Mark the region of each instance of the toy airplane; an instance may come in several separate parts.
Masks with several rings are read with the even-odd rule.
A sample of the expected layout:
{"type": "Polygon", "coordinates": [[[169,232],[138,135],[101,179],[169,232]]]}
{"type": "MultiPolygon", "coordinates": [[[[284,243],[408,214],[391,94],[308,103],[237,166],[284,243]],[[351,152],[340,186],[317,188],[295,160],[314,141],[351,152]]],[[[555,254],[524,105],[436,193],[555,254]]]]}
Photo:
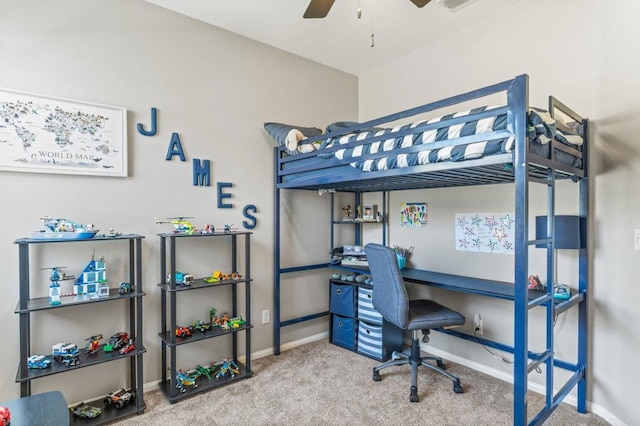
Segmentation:
{"type": "Polygon", "coordinates": [[[181,217],[175,217],[167,218],[167,220],[163,221],[156,217],[155,220],[157,224],[168,223],[172,224],[174,228],[174,233],[184,233],[189,235],[194,234],[196,230],[195,226],[185,219],[193,218],[191,217],[185,217],[179,216],[181,217]]]}
{"type": "Polygon", "coordinates": [[[89,239],[94,237],[99,230],[93,228],[93,224],[83,225],[76,222],[63,218],[52,218],[48,216],[44,216],[39,220],[43,221],[44,229],[33,233],[31,238],[40,240],[57,239],[65,240],[66,239],[74,240],[89,239]]]}

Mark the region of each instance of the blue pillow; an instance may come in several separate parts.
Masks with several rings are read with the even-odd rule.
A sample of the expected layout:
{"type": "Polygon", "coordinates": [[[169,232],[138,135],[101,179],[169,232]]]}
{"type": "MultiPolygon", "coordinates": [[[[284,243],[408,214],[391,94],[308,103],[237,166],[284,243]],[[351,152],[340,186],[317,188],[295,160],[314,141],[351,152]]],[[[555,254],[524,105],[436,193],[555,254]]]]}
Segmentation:
{"type": "MultiPolygon", "coordinates": [[[[298,130],[307,138],[315,136],[322,134],[322,130],[318,128],[312,127],[304,127],[271,122],[269,123],[265,123],[264,127],[268,134],[277,142],[279,146],[286,146],[286,140],[287,136],[291,130],[298,130]]],[[[297,152],[293,152],[287,150],[290,154],[294,154],[297,152]]]]}
{"type": "MultiPolygon", "coordinates": [[[[344,129],[355,126],[360,126],[360,123],[351,121],[339,121],[341,122],[336,122],[329,124],[326,128],[326,132],[328,133],[344,129]]],[[[382,130],[387,130],[379,127],[370,127],[368,128],[357,128],[358,132],[376,132],[382,130]]]]}

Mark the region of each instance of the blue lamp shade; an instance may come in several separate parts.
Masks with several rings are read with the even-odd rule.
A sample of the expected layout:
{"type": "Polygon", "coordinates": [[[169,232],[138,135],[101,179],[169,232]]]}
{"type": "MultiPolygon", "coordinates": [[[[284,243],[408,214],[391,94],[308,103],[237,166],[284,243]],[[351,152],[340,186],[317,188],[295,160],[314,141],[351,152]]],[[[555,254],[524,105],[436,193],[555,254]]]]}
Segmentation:
{"type": "MultiPolygon", "coordinates": [[[[586,218],[582,218],[578,216],[563,215],[555,216],[555,236],[554,245],[555,249],[582,249],[586,248],[586,218]]],[[[536,240],[544,239],[548,238],[547,233],[547,216],[537,216],[535,221],[536,231],[536,240]]],[[[545,248],[547,244],[537,244],[536,248],[545,248]]]]}

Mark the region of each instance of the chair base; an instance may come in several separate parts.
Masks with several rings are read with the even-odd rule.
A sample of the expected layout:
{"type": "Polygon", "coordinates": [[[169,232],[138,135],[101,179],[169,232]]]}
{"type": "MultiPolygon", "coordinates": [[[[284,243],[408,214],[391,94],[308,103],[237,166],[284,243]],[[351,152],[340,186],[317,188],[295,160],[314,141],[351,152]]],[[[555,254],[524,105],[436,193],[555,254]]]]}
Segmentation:
{"type": "Polygon", "coordinates": [[[417,329],[414,333],[411,346],[409,353],[405,352],[393,352],[392,356],[392,360],[377,366],[373,368],[373,381],[380,381],[381,377],[379,371],[390,366],[410,364],[411,368],[411,383],[410,402],[418,402],[419,398],[417,388],[417,383],[418,367],[421,366],[427,367],[448,378],[453,381],[453,389],[455,393],[463,393],[463,388],[460,382],[459,378],[445,371],[446,367],[441,357],[422,357],[420,354],[419,340],[417,334],[417,329]],[[436,366],[426,361],[430,360],[436,362],[436,366]]]}

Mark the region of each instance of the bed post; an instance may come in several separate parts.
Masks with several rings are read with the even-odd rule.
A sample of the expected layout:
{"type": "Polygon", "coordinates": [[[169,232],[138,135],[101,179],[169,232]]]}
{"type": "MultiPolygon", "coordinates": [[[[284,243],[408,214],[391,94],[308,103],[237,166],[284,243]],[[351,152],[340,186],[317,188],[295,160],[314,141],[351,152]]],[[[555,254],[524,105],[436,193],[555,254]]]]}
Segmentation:
{"type": "Polygon", "coordinates": [[[274,236],[274,260],[273,313],[273,351],[274,355],[280,355],[280,306],[280,190],[278,186],[278,159],[279,151],[277,147],[274,150],[274,236]]]}
{"type": "Polygon", "coordinates": [[[589,283],[589,224],[588,220],[589,212],[589,179],[588,160],[590,148],[589,143],[589,128],[587,119],[583,119],[582,123],[583,129],[583,153],[582,164],[584,175],[579,184],[579,216],[586,222],[585,239],[584,248],[579,250],[579,272],[578,291],[584,295],[584,299],[579,303],[578,310],[578,366],[584,369],[582,378],[578,383],[577,406],[578,413],[587,413],[587,373],[588,341],[589,331],[588,306],[590,302],[589,283]]]}
{"type": "Polygon", "coordinates": [[[508,126],[515,136],[514,168],[515,178],[515,271],[514,282],[515,288],[514,311],[514,416],[513,421],[514,425],[525,425],[527,421],[527,400],[526,396],[528,376],[527,366],[528,358],[528,296],[527,292],[528,256],[528,198],[529,194],[528,183],[528,142],[526,136],[526,116],[528,105],[528,75],[522,75],[515,78],[507,93],[508,110],[507,115],[508,126]]]}

